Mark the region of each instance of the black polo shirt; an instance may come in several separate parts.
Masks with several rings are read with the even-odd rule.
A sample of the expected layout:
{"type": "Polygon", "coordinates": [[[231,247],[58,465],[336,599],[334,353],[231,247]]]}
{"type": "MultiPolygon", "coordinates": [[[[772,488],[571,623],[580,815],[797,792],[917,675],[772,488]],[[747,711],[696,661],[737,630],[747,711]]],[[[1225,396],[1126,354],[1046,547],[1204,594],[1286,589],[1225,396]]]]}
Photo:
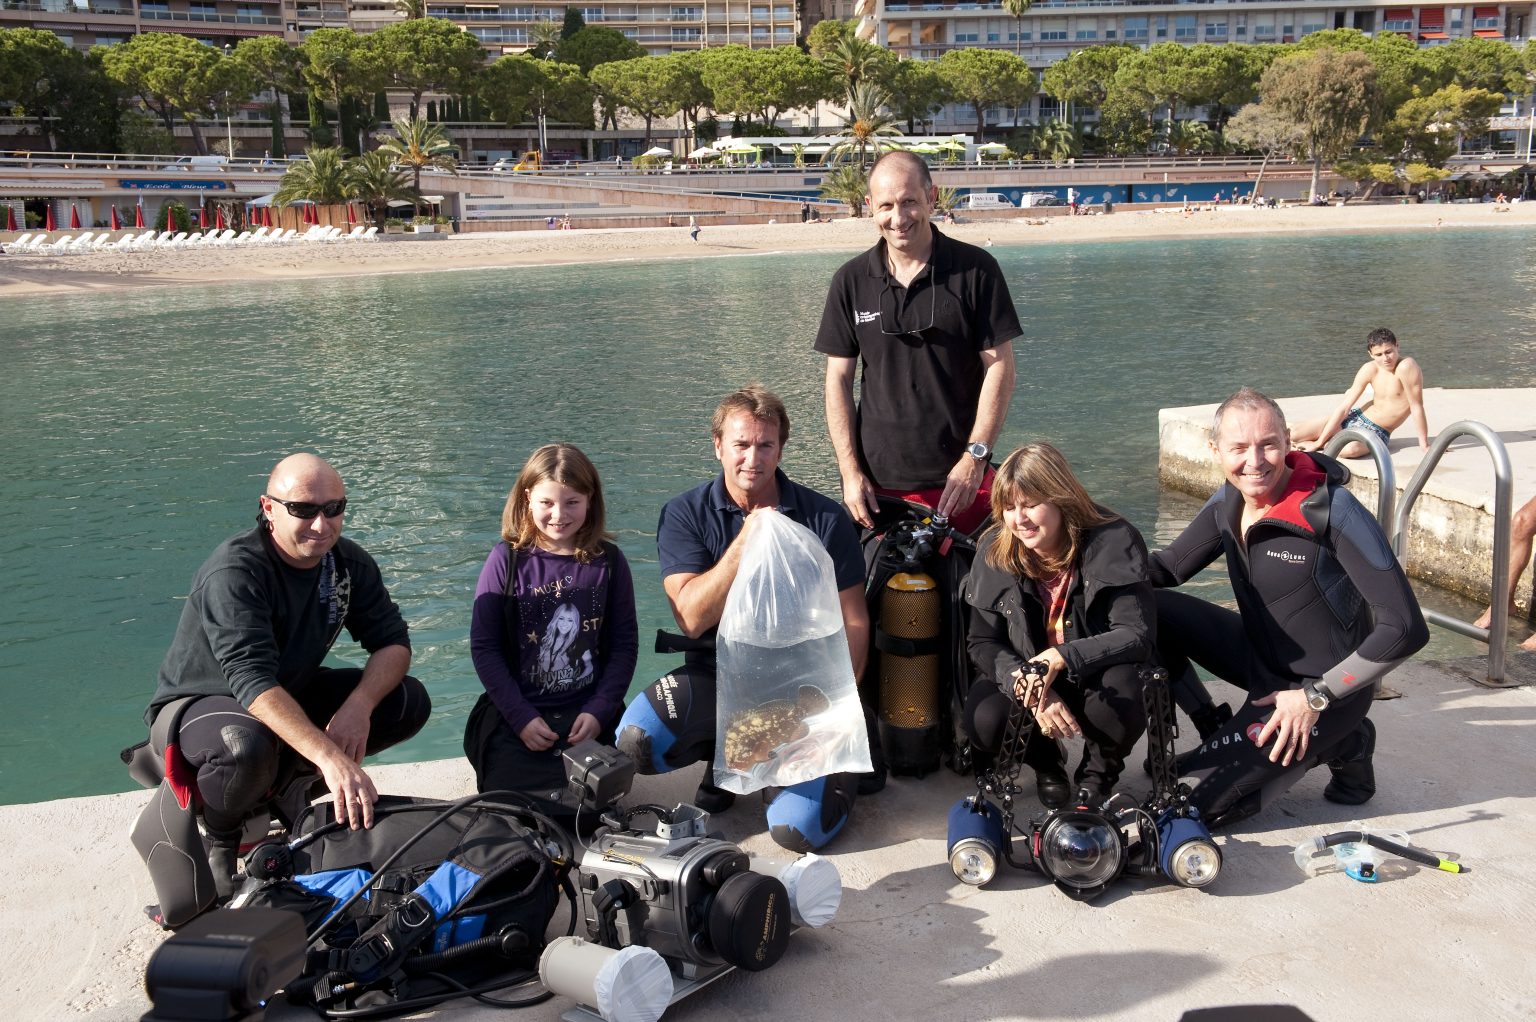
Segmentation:
{"type": "Polygon", "coordinates": [[[1022,330],[1007,284],[995,259],[982,249],[949,238],[933,228],[934,246],[929,265],[905,288],[889,275],[885,240],[842,266],[834,275],[814,348],[828,356],[861,358],[861,380],[856,420],[856,437],[861,467],[879,488],[914,490],[941,486],[968,444],[975,421],[984,374],[980,353],[1021,336],[1022,330]]]}
{"type": "MultiPolygon", "coordinates": [[[[746,513],[730,498],[722,474],[672,499],[663,508],[658,522],[657,539],[660,573],[663,578],[680,573],[700,574],[714,567],[740,532],[746,513]]],[[[842,506],[814,490],[791,481],[780,469],[775,472],[780,502],[777,511],[816,534],[832,559],[838,591],[865,583],[863,556],[851,518],[842,506]]]]}

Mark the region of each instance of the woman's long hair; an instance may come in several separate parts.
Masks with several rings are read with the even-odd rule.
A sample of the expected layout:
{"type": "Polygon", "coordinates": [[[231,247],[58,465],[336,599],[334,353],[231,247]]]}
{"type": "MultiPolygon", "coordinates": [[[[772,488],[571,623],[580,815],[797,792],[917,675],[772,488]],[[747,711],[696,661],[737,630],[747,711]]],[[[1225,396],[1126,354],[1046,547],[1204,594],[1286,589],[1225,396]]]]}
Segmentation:
{"type": "Polygon", "coordinates": [[[600,480],[595,466],[580,449],[570,443],[552,443],[539,448],[532,454],[514,483],[503,510],[501,526],[502,537],[513,549],[529,549],[536,544],[537,530],[529,505],[530,490],[545,480],[553,480],[575,490],[589,499],[585,521],[573,539],[577,560],[584,563],[592,561],[601,551],[602,540],[611,539],[605,529],[605,510],[600,480]]]}
{"type": "Polygon", "coordinates": [[[1059,450],[1049,442],[1025,444],[1008,455],[994,478],[990,499],[994,523],[989,530],[993,540],[986,559],[994,567],[1017,576],[1039,580],[1055,575],[1076,561],[1082,536],[1087,530],[1117,520],[1119,516],[1093,501],[1059,450]],[[1021,501],[1028,503],[1051,503],[1059,509],[1068,535],[1067,548],[1059,558],[1048,559],[1027,548],[1004,524],[1003,511],[1021,501]]]}

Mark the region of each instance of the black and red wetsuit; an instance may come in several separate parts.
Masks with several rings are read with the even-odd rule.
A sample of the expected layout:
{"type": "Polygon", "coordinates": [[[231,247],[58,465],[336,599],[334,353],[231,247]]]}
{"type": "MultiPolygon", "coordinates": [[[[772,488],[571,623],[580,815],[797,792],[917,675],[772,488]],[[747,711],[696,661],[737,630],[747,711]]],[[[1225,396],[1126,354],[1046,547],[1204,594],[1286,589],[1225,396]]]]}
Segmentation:
{"type": "Polygon", "coordinates": [[[1349,470],[1325,455],[1293,452],[1286,459],[1292,471],[1283,497],[1239,539],[1243,499],[1233,486],[1224,484],[1169,547],[1152,555],[1150,577],[1157,588],[1159,658],[1176,684],[1191,671],[1191,661],[1249,693],[1243,707],[1180,765],[1180,775],[1195,782],[1194,802],[1208,818],[1231,812],[1240,800],[1249,800],[1238,815],[1256,811],[1322,761],[1353,732],[1370,709],[1373,685],[1427,643],[1428,631],[1413,592],[1378,523],[1345,487],[1349,470]],[[1278,690],[1296,688],[1309,678],[1336,700],[1317,718],[1306,759],[1284,768],[1254,742],[1273,708],[1253,706],[1252,700],[1278,690]],[[1238,613],[1168,589],[1182,584],[1224,554],[1238,613]]]}

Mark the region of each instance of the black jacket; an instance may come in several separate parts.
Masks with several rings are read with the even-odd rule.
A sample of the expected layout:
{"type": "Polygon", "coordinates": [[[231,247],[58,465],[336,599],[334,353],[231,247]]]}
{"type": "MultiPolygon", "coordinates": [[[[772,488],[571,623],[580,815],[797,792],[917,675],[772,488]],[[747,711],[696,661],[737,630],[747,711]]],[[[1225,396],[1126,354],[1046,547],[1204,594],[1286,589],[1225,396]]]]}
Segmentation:
{"type": "Polygon", "coordinates": [[[1223,554],[1244,627],[1258,662],[1273,673],[1272,689],[1292,687],[1303,679],[1322,679],[1325,689],[1337,697],[1368,687],[1427,643],[1428,630],[1412,590],[1378,523],[1345,487],[1349,470],[1327,456],[1294,452],[1287,458],[1293,473],[1288,494],[1239,539],[1243,497],[1228,483],[1216,492],[1176,540],[1151,558],[1151,579],[1160,588],[1181,585],[1223,554]]]}
{"type": "MultiPolygon", "coordinates": [[[[1147,574],[1148,552],[1139,531],[1121,518],[1085,532],[1068,601],[1064,643],[1060,648],[1070,679],[1091,677],[1116,664],[1145,662],[1152,658],[1155,647],[1155,601],[1147,574]]],[[[1011,674],[1053,644],[1046,639],[1044,612],[1034,582],[995,568],[985,559],[996,538],[996,526],[983,537],[962,593],[972,611],[967,642],[971,658],[979,669],[1001,687],[1012,690],[1011,674]]]]}

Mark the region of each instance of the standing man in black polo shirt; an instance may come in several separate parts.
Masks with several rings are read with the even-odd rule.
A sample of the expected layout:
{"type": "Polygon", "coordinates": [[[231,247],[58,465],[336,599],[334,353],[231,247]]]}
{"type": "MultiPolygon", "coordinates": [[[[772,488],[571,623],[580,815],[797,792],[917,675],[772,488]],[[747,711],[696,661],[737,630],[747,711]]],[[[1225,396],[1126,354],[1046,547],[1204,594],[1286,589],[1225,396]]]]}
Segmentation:
{"type": "Polygon", "coordinates": [[[877,492],[927,504],[968,532],[987,518],[991,452],[1003,426],[1015,379],[1012,340],[1023,332],[997,261],[982,249],[947,238],[929,223],[937,192],[925,162],[913,153],[893,150],[879,158],[870,172],[868,202],[881,238],[873,248],[845,264],[834,276],[814,348],[828,356],[825,387],[826,416],[842,479],[843,501],[857,523],[872,527],[877,492]],[[854,401],[854,382],[862,359],[860,400],[854,401]]]}

